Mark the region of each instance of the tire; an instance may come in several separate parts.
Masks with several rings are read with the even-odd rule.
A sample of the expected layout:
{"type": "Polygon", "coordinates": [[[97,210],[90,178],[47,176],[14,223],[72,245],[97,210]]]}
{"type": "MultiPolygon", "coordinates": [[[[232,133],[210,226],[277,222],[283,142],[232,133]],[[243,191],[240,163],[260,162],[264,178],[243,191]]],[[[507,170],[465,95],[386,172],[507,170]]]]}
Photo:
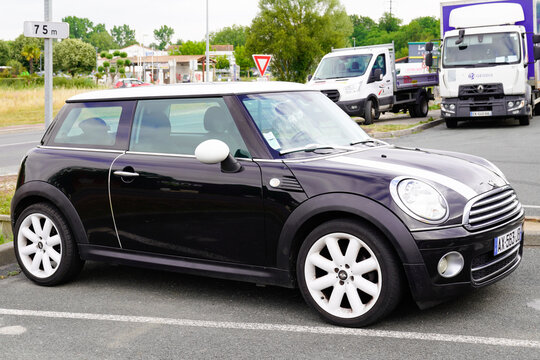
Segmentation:
{"type": "Polygon", "coordinates": [[[532,115],[532,108],[528,115],[523,116],[519,118],[519,124],[522,126],[526,126],[530,124],[530,120],[531,120],[533,116],[532,115]]]}
{"type": "Polygon", "coordinates": [[[309,234],[300,248],[297,264],[298,285],[305,301],[317,311],[326,321],[340,326],[359,327],[371,324],[387,316],[398,304],[401,298],[403,281],[402,280],[401,266],[386,240],[373,229],[350,220],[334,220],[322,224],[309,234]]]}
{"type": "Polygon", "coordinates": [[[374,119],[375,120],[380,117],[380,113],[372,100],[367,100],[365,105],[364,114],[364,125],[368,125],[372,124],[374,119]]]}
{"type": "Polygon", "coordinates": [[[428,115],[429,109],[429,104],[428,100],[426,96],[421,96],[419,103],[414,105],[414,112],[415,116],[413,117],[425,117],[428,115]]]}
{"type": "Polygon", "coordinates": [[[457,123],[458,123],[457,119],[453,118],[449,118],[451,119],[445,119],[446,124],[447,128],[452,129],[457,128],[457,123]]]}
{"type": "Polygon", "coordinates": [[[14,236],[14,247],[17,260],[22,270],[29,279],[39,285],[48,286],[60,284],[68,281],[75,277],[83,267],[84,263],[79,256],[78,249],[66,220],[58,209],[47,203],[38,203],[30,206],[23,211],[16,222],[14,236]]]}
{"type": "Polygon", "coordinates": [[[415,118],[417,117],[416,110],[416,106],[412,106],[408,107],[409,114],[411,118],[415,118]]]}

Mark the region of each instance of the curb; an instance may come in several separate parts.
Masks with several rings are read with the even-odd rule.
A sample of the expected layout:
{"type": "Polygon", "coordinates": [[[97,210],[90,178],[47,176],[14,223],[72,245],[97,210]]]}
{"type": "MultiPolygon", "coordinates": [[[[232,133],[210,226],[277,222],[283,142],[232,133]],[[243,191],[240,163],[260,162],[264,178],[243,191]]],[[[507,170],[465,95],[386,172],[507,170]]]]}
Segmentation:
{"type": "Polygon", "coordinates": [[[436,119],[426,123],[422,124],[406,129],[392,131],[384,132],[373,132],[370,136],[374,138],[381,139],[387,139],[401,136],[408,135],[430,128],[438,125],[444,122],[444,119],[436,119]]]}
{"type": "MultiPolygon", "coordinates": [[[[531,231],[526,230],[528,227],[540,224],[540,218],[532,217],[525,219],[524,240],[524,246],[540,246],[540,231],[535,230],[531,231]]],[[[13,241],[5,244],[0,245],[0,267],[13,263],[16,261],[15,255],[13,247],[13,241]]],[[[11,226],[10,217],[6,215],[0,215],[0,231],[7,227],[11,234],[11,226]]]]}

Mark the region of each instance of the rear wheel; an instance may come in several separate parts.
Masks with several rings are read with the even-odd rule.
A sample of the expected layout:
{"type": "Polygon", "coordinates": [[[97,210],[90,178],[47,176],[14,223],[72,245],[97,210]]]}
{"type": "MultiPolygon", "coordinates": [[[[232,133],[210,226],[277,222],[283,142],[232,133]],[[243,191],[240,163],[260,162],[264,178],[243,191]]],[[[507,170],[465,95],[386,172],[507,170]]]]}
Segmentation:
{"type": "Polygon", "coordinates": [[[428,115],[429,109],[429,104],[428,100],[426,96],[421,96],[421,98],[418,103],[414,105],[414,117],[425,117],[428,115]]]}
{"type": "Polygon", "coordinates": [[[390,313],[400,301],[402,281],[399,262],[384,238],[372,229],[349,220],[334,220],[321,225],[310,233],[301,247],[298,258],[297,266],[298,284],[304,298],[325,320],[338,325],[356,327],[374,323],[390,313]]]}
{"type": "Polygon", "coordinates": [[[59,284],[68,281],[78,274],[84,263],[79,256],[76,244],[65,219],[58,209],[46,203],[40,203],[29,206],[21,214],[16,222],[14,245],[16,257],[22,270],[29,279],[38,284],[48,286],[59,284]]]}

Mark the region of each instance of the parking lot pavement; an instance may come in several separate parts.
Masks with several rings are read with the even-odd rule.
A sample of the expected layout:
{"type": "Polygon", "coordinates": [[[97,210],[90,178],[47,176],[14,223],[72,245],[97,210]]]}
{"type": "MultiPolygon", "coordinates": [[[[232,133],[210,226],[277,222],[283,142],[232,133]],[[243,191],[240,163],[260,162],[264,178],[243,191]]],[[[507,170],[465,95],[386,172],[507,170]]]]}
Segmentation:
{"type": "Polygon", "coordinates": [[[410,300],[403,303],[390,317],[367,329],[348,329],[328,325],[306,306],[297,290],[257,286],[250,284],[89,262],[76,281],[59,287],[38,287],[21,275],[12,276],[0,281],[0,345],[3,359],[23,359],[39,357],[74,358],[156,358],[350,358],[354,357],[391,359],[444,358],[538,359],[540,351],[540,284],[537,277],[540,260],[540,248],[525,248],[523,264],[511,275],[497,284],[465,294],[459,298],[424,311],[418,310],[410,300]]]}

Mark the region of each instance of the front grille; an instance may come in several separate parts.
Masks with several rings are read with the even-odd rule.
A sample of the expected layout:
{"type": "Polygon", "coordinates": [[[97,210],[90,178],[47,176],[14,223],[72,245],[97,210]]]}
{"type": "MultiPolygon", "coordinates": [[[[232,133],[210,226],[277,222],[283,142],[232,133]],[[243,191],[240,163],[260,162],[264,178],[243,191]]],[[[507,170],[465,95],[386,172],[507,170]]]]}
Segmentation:
{"type": "Polygon", "coordinates": [[[476,97],[474,98],[480,97],[484,99],[489,99],[489,97],[496,97],[504,95],[504,89],[502,84],[497,83],[495,84],[483,84],[467,85],[463,85],[459,86],[458,94],[460,98],[476,97]]]}
{"type": "Polygon", "coordinates": [[[508,250],[506,254],[502,254],[496,257],[491,252],[480,255],[473,259],[471,267],[471,275],[473,284],[479,286],[483,285],[513,269],[518,265],[521,259],[520,252],[520,243],[512,249],[508,250]]]}
{"type": "Polygon", "coordinates": [[[463,217],[463,223],[465,228],[470,231],[478,231],[499,226],[519,218],[523,215],[523,210],[515,192],[511,187],[505,186],[480,195],[470,200],[466,205],[463,217]]]}
{"type": "Polygon", "coordinates": [[[340,94],[338,90],[322,90],[320,91],[328,97],[328,98],[334,102],[335,102],[339,101],[340,97],[340,94]]]}

